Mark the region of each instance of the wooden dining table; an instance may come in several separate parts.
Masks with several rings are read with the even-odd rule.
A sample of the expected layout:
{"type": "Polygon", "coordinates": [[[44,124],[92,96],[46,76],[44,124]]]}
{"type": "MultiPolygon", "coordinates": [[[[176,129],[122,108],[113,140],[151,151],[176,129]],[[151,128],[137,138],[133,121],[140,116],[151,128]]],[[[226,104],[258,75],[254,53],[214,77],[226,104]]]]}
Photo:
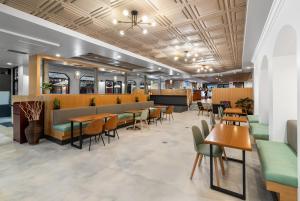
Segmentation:
{"type": "Polygon", "coordinates": [[[132,130],[142,129],[137,126],[135,126],[135,118],[136,114],[138,114],[142,113],[143,110],[139,109],[132,109],[134,110],[130,110],[123,112],[126,113],[131,113],[133,116],[133,121],[132,126],[127,127],[127,129],[134,129],[132,130]]]}
{"type": "Polygon", "coordinates": [[[210,188],[217,191],[239,198],[245,200],[246,198],[246,160],[245,151],[252,151],[252,147],[250,139],[249,131],[248,127],[242,126],[229,125],[221,124],[216,124],[213,129],[210,133],[205,139],[204,143],[210,144],[210,188]],[[237,163],[242,163],[242,193],[238,193],[221,187],[215,186],[213,182],[213,157],[212,153],[213,145],[217,145],[221,147],[226,147],[241,150],[242,152],[242,160],[228,157],[226,157],[228,161],[239,162],[237,163]]]}
{"type": "Polygon", "coordinates": [[[100,114],[88,115],[71,118],[69,120],[71,123],[71,141],[70,139],[71,146],[76,147],[74,148],[82,149],[83,139],[83,131],[82,124],[85,122],[97,120],[102,119],[107,120],[107,118],[112,117],[117,115],[115,114],[107,113],[104,113],[100,114]],[[80,128],[79,135],[79,145],[74,144],[74,122],[77,123],[79,123],[79,130],[80,128]]]}
{"type": "Polygon", "coordinates": [[[245,117],[229,116],[223,116],[221,120],[221,123],[225,121],[227,125],[227,122],[233,122],[235,125],[235,123],[239,123],[240,126],[240,123],[244,123],[248,122],[248,119],[245,117]]]}
{"type": "Polygon", "coordinates": [[[227,108],[224,110],[224,114],[226,114],[231,115],[229,114],[234,115],[240,115],[244,114],[244,113],[241,108],[227,108]]]}

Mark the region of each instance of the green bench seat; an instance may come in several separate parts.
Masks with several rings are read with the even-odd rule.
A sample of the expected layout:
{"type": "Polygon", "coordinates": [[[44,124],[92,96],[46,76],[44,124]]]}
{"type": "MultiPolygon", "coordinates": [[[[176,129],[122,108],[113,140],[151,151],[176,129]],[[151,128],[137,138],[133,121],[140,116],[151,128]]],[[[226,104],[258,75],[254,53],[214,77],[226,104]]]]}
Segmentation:
{"type": "Polygon", "coordinates": [[[130,119],[132,120],[133,118],[133,114],[131,113],[121,113],[123,114],[118,114],[118,118],[119,120],[130,119]]]}
{"type": "MultiPolygon", "coordinates": [[[[71,131],[71,123],[65,123],[61,124],[57,124],[53,126],[54,129],[61,132],[67,132],[71,131]]],[[[73,128],[75,129],[73,130],[78,129],[79,129],[79,123],[74,123],[73,128]]],[[[84,128],[88,123],[89,122],[84,122],[83,125],[84,128]]]]}
{"type": "Polygon", "coordinates": [[[269,140],[269,129],[267,124],[259,123],[251,123],[249,124],[250,126],[250,132],[255,139],[265,140],[269,140]]]}
{"type": "Polygon", "coordinates": [[[256,115],[247,115],[248,121],[250,123],[259,123],[259,117],[256,115]]]}
{"type": "Polygon", "coordinates": [[[263,177],[264,175],[265,180],[270,181],[297,188],[298,187],[297,168],[297,157],[296,153],[292,150],[288,144],[277,142],[261,140],[257,140],[256,142],[261,163],[262,167],[263,177]]]}

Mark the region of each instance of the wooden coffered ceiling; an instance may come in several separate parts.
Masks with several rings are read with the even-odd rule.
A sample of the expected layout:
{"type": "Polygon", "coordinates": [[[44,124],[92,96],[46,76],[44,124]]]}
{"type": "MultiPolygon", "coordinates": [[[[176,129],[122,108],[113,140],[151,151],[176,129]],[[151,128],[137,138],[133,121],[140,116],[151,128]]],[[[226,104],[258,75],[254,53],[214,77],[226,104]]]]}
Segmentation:
{"type": "Polygon", "coordinates": [[[7,5],[68,28],[101,40],[158,61],[190,73],[195,74],[197,69],[202,65],[207,65],[213,67],[215,72],[220,72],[240,68],[242,61],[242,51],[244,32],[246,5],[246,0],[26,0],[22,1],[18,0],[0,0],[0,2],[7,5]],[[157,23],[157,27],[147,27],[148,31],[148,35],[143,35],[141,31],[137,28],[128,32],[122,38],[119,34],[119,30],[128,28],[127,25],[121,24],[113,25],[111,21],[115,18],[119,20],[124,20],[122,13],[123,9],[131,10],[135,9],[139,11],[139,17],[146,15],[157,23]],[[182,58],[185,50],[198,55],[195,63],[189,61],[185,62],[182,58]],[[181,59],[174,61],[175,55],[181,59]]]}

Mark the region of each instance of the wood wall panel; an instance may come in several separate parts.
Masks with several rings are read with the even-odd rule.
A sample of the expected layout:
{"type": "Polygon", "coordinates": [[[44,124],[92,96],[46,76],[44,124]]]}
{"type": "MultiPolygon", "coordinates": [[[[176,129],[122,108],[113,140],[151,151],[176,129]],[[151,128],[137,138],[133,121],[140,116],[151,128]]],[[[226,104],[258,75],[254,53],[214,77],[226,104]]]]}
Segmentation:
{"type": "Polygon", "coordinates": [[[232,108],[233,107],[235,107],[235,103],[238,99],[243,98],[249,97],[249,98],[253,99],[253,88],[214,88],[212,91],[212,103],[215,104],[219,104],[221,100],[222,101],[231,101],[232,108]]]}
{"type": "MultiPolygon", "coordinates": [[[[74,94],[45,94],[41,95],[45,103],[45,114],[44,116],[45,134],[60,139],[58,140],[64,140],[62,135],[58,138],[52,130],[51,126],[52,124],[51,114],[53,109],[53,101],[56,97],[60,100],[61,104],[61,109],[67,108],[84,107],[89,106],[90,101],[94,96],[96,99],[96,106],[114,104],[116,104],[117,97],[119,97],[122,103],[126,103],[135,102],[135,97],[139,97],[139,102],[143,102],[147,101],[147,95],[146,95],[140,91],[132,94],[74,94]]],[[[12,102],[17,102],[28,101],[33,100],[33,96],[13,96],[12,102]]]]}

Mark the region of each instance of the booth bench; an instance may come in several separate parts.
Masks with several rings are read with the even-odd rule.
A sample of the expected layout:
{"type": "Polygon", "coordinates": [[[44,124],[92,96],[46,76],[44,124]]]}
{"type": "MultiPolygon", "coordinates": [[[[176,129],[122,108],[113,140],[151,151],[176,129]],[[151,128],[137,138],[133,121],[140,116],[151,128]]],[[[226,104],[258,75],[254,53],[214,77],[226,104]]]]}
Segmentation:
{"type": "Polygon", "coordinates": [[[266,189],[277,193],[280,201],[296,201],[297,199],[298,178],[297,177],[297,120],[289,120],[287,123],[287,144],[278,142],[259,140],[256,141],[258,152],[260,158],[263,176],[265,180],[266,189]]]}

